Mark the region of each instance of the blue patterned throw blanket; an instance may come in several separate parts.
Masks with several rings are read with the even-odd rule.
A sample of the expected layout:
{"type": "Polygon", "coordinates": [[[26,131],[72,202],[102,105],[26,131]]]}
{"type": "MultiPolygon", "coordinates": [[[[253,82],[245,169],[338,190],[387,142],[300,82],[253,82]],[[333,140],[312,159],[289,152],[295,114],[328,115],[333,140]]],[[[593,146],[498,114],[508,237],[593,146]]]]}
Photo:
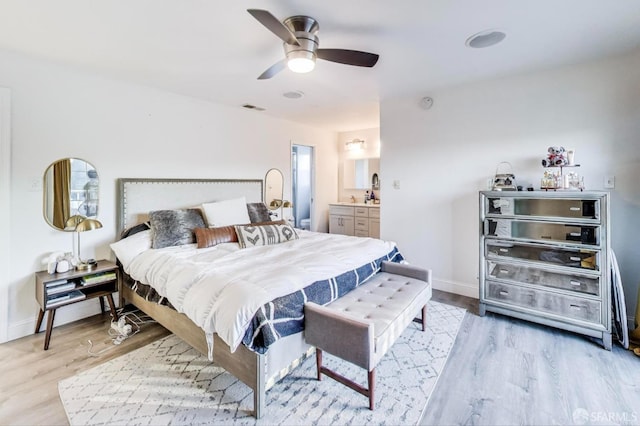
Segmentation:
{"type": "Polygon", "coordinates": [[[282,337],[298,333],[304,329],[304,318],[303,311],[305,302],[314,302],[321,305],[326,305],[349,292],[365,282],[379,271],[383,261],[400,262],[404,259],[395,246],[388,254],[373,261],[329,279],[317,281],[300,290],[278,298],[262,306],[253,318],[243,338],[243,344],[253,351],[263,354],[267,351],[268,347],[282,337]]]}

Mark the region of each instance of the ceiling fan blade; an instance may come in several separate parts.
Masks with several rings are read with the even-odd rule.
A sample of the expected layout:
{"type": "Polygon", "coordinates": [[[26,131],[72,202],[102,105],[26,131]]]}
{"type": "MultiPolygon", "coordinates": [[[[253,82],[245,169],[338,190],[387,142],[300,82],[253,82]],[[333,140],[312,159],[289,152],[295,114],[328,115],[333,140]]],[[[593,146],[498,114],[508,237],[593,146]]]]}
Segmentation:
{"type": "Polygon", "coordinates": [[[277,62],[261,74],[258,78],[258,80],[269,79],[271,78],[281,71],[286,67],[286,59],[277,62]]]}
{"type": "Polygon", "coordinates": [[[338,63],[356,66],[367,67],[373,67],[377,62],[379,58],[379,55],[367,52],[343,49],[317,49],[316,53],[318,58],[338,63]]]}
{"type": "Polygon", "coordinates": [[[292,45],[301,46],[294,34],[275,17],[269,11],[258,9],[246,9],[250,14],[264,26],[286,43],[292,45]]]}

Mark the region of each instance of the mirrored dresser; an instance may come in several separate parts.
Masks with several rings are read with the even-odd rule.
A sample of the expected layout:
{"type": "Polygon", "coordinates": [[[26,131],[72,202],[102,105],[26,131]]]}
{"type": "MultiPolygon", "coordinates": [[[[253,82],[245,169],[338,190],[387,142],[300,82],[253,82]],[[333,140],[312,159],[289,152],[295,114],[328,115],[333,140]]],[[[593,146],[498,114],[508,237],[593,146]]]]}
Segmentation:
{"type": "Polygon", "coordinates": [[[489,311],[539,323],[602,339],[603,348],[611,350],[611,308],[609,254],[610,249],[609,226],[609,195],[605,192],[481,191],[480,196],[480,245],[479,286],[480,316],[489,311]]]}

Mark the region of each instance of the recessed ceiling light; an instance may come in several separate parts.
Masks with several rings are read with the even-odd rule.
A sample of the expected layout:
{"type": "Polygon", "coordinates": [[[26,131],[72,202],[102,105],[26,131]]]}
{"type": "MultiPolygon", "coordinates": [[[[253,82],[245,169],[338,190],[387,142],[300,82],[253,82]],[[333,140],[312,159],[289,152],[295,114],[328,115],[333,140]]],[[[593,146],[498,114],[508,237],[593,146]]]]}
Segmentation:
{"type": "Polygon", "coordinates": [[[300,91],[289,91],[284,93],[283,92],[283,96],[290,99],[298,99],[303,97],[304,95],[304,93],[300,91]]]}
{"type": "Polygon", "coordinates": [[[473,48],[484,48],[492,46],[499,43],[506,38],[506,34],[502,31],[493,29],[491,30],[486,30],[475,34],[470,37],[466,40],[466,46],[473,48]]]}

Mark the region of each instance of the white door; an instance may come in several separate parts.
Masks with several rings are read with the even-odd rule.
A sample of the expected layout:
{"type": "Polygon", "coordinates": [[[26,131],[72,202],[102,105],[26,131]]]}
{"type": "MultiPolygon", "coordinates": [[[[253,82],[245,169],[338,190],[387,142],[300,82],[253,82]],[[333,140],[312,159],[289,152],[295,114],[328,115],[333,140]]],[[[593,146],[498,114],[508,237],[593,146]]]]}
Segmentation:
{"type": "Polygon", "coordinates": [[[0,88],[0,205],[4,207],[0,209],[0,343],[6,342],[8,338],[8,330],[9,318],[8,314],[9,308],[10,246],[10,221],[11,217],[10,210],[11,145],[10,136],[10,91],[6,88],[0,88]]]}

